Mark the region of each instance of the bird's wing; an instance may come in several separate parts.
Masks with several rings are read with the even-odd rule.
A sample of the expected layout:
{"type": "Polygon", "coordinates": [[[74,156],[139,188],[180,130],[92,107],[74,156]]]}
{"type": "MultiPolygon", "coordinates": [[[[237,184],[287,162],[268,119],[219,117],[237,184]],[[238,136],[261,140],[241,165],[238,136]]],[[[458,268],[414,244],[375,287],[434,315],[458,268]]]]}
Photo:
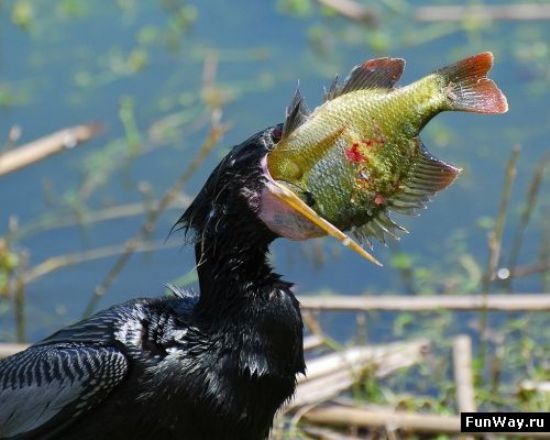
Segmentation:
{"type": "Polygon", "coordinates": [[[37,435],[41,438],[50,438],[100,402],[125,378],[128,370],[127,358],[113,346],[86,346],[72,343],[58,344],[34,346],[9,358],[0,361],[0,439],[18,438],[37,435]]]}

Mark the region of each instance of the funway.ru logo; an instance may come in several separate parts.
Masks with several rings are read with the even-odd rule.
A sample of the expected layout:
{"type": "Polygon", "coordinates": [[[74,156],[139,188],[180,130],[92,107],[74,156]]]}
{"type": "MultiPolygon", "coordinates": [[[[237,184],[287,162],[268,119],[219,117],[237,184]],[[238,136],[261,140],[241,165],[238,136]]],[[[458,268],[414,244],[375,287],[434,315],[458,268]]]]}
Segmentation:
{"type": "Polygon", "coordinates": [[[469,412],[467,413],[461,413],[461,428],[462,432],[550,432],[550,413],[537,412],[523,413],[516,412],[504,413],[488,413],[484,412],[476,413],[469,412]]]}

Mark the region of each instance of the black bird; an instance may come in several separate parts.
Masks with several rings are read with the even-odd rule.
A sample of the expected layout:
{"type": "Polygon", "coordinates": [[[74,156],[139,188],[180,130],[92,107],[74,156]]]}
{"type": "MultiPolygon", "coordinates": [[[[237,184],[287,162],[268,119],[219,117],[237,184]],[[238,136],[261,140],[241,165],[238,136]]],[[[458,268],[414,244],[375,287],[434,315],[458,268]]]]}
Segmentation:
{"type": "Polygon", "coordinates": [[[278,236],[259,217],[262,192],[265,184],[263,164],[266,155],[281,136],[282,126],[278,125],[258,133],[232,149],[212,173],[197,197],[178,221],[178,225],[194,234],[200,293],[176,291],[176,296],[154,299],[136,299],[110,308],[60,331],[22,352],[0,361],[0,439],[133,439],[263,439],[267,437],[276,411],[294,392],[297,374],[305,371],[302,342],[303,327],[298,303],[291,290],[291,285],[274,273],[266,260],[269,244],[278,236]]]}

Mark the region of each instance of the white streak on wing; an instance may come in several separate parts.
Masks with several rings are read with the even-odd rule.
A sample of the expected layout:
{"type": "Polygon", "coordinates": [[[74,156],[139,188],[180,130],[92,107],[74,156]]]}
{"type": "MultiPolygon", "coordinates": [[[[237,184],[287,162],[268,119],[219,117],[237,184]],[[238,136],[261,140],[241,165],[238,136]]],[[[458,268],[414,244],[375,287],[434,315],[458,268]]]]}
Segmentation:
{"type": "Polygon", "coordinates": [[[14,436],[35,429],[44,424],[60,412],[62,408],[78,398],[84,387],[78,382],[69,383],[65,380],[55,380],[50,382],[43,382],[41,386],[32,385],[13,389],[11,388],[0,390],[0,418],[2,422],[0,428],[0,437],[14,436]]]}
{"type": "Polygon", "coordinates": [[[115,333],[115,339],[119,340],[125,344],[129,344],[137,347],[141,347],[141,343],[143,327],[141,321],[146,318],[145,314],[141,310],[137,310],[136,315],[126,321],[122,323],[115,333]]]}
{"type": "Polygon", "coordinates": [[[127,364],[125,356],[111,347],[75,347],[55,346],[35,346],[0,362],[0,438],[11,437],[27,433],[48,423],[62,413],[60,424],[77,417],[84,411],[99,403],[127,374],[127,364]],[[44,375],[47,368],[50,380],[44,375]]]}

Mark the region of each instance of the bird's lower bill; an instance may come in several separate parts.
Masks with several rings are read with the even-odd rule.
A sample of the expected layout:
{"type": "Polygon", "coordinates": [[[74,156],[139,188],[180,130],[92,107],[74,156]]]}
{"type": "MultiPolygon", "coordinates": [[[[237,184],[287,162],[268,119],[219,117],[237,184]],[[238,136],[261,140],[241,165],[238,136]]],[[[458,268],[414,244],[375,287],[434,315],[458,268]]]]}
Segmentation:
{"type": "Polygon", "coordinates": [[[283,237],[294,240],[304,240],[325,235],[327,234],[300,214],[272,192],[267,185],[262,191],[261,198],[261,205],[259,215],[260,219],[265,223],[270,230],[283,237]]]}
{"type": "Polygon", "coordinates": [[[262,166],[266,183],[261,194],[260,210],[258,215],[270,230],[283,237],[293,240],[302,240],[327,235],[324,231],[301,214],[286,201],[280,197],[279,185],[273,179],[267,167],[267,157],[262,160],[262,166]]]}

